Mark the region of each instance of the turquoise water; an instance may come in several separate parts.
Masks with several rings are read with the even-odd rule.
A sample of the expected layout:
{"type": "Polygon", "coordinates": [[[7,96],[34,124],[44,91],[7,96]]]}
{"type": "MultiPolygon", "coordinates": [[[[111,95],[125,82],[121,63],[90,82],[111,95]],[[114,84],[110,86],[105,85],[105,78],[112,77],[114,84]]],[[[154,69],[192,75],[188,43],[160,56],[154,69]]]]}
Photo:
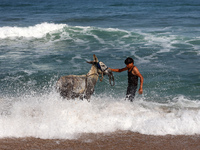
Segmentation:
{"type": "MultiPolygon", "coordinates": [[[[116,126],[114,120],[110,128],[102,127],[103,130],[94,129],[93,131],[83,129],[77,130],[73,129],[72,134],[78,132],[107,132],[119,129],[124,130],[129,130],[149,134],[187,134],[200,133],[196,128],[200,124],[198,115],[200,108],[199,102],[200,98],[200,20],[200,2],[197,0],[170,1],[166,2],[162,0],[134,0],[120,1],[116,0],[106,1],[71,1],[51,0],[45,1],[1,0],[0,5],[0,96],[2,103],[1,114],[3,115],[2,122],[9,122],[5,116],[12,118],[15,123],[20,126],[12,115],[16,113],[20,117],[22,122],[27,121],[27,125],[35,122],[31,120],[29,123],[23,112],[28,116],[28,121],[32,116],[24,110],[39,110],[39,120],[44,117],[49,119],[50,115],[41,115],[40,112],[44,113],[49,110],[45,106],[51,105],[50,108],[54,110],[52,103],[56,105],[55,116],[59,116],[60,111],[73,107],[72,111],[76,110],[76,103],[81,109],[83,103],[87,106],[81,110],[89,116],[88,109],[97,110],[94,114],[98,114],[100,109],[104,106],[115,109],[103,110],[111,115],[106,119],[114,118],[119,121],[120,117],[116,117],[115,112],[122,111],[124,121],[127,126],[120,127],[116,126]],[[83,102],[63,101],[56,92],[54,88],[56,82],[60,76],[72,74],[86,74],[90,69],[91,66],[85,62],[91,60],[94,53],[99,60],[105,63],[108,67],[115,68],[125,68],[124,61],[127,57],[131,57],[135,60],[135,64],[144,78],[143,95],[136,94],[135,103],[131,103],[131,108],[129,108],[130,103],[124,101],[127,84],[127,72],[119,73],[114,73],[116,86],[111,87],[107,76],[102,82],[98,81],[90,104],[83,102]],[[163,118],[159,116],[157,124],[160,124],[159,132],[147,128],[145,125],[139,129],[132,128],[135,126],[134,121],[130,123],[128,119],[134,118],[137,112],[149,111],[157,117],[157,107],[159,107],[159,114],[164,114],[166,120],[163,124],[163,118]],[[182,125],[186,122],[177,122],[192,113],[191,119],[195,125],[191,125],[191,129],[186,130],[186,123],[182,130],[178,129],[172,132],[171,128],[182,125]],[[168,108],[174,117],[167,119],[168,114],[164,111],[160,111],[160,106],[168,108]],[[176,121],[167,129],[162,125],[173,119],[176,121]],[[132,112],[136,105],[141,109],[132,112]],[[118,103],[125,109],[119,108],[118,103]],[[61,108],[61,104],[67,106],[61,108]],[[126,118],[130,111],[130,117],[126,118]]],[[[54,134],[47,135],[47,131],[42,128],[41,133],[27,134],[18,134],[21,136],[35,136],[48,138],[57,137],[68,137],[57,132],[54,134]]],[[[9,134],[2,134],[1,137],[8,136],[14,136],[18,126],[9,134]]],[[[37,125],[32,125],[36,132],[36,126],[42,127],[40,120],[37,125]]],[[[149,114],[144,113],[145,121],[148,121],[149,114]]],[[[104,121],[100,119],[95,121],[94,126],[98,123],[104,121]]],[[[56,121],[63,125],[63,120],[61,119],[56,121]]],[[[79,120],[81,124],[87,123],[84,120],[79,120]]],[[[46,126],[50,126],[50,122],[46,121],[46,126]]],[[[6,127],[0,125],[2,130],[6,127]]],[[[87,126],[93,126],[93,122],[87,126]]],[[[66,131],[64,126],[62,133],[66,131]]],[[[101,117],[106,117],[100,113],[101,117]]],[[[54,126],[51,130],[59,126],[54,126]]],[[[156,120],[155,117],[151,121],[156,120]]]]}

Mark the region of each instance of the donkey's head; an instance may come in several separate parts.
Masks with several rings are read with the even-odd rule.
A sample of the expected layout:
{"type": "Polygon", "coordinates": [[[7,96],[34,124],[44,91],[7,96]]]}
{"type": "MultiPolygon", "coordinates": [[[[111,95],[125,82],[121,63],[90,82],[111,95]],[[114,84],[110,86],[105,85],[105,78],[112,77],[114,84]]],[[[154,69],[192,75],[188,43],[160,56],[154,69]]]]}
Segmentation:
{"type": "Polygon", "coordinates": [[[109,79],[111,85],[114,85],[114,77],[112,71],[102,62],[97,60],[99,59],[95,56],[97,55],[93,55],[93,57],[94,61],[87,62],[94,65],[97,70],[98,74],[101,74],[102,75],[102,79],[103,79],[103,75],[108,75],[109,79]]]}

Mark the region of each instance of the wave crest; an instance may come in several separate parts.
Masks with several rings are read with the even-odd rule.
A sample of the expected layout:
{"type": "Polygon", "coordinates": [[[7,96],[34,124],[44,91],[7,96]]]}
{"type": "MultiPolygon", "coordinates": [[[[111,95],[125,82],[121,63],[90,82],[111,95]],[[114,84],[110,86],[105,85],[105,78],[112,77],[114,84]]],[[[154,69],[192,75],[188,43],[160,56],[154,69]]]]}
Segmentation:
{"type": "Polygon", "coordinates": [[[56,32],[54,31],[60,30],[67,26],[66,24],[62,24],[46,23],[47,22],[39,24],[38,24],[34,26],[24,27],[11,27],[7,26],[3,27],[0,28],[0,39],[13,38],[23,37],[28,38],[40,38],[44,37],[47,33],[56,32]]]}

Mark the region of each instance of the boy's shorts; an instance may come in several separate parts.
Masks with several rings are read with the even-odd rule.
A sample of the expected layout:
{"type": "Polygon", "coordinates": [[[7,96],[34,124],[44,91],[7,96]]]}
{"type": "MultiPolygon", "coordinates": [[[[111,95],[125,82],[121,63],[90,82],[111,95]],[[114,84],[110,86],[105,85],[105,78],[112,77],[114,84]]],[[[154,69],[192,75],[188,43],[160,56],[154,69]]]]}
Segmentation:
{"type": "Polygon", "coordinates": [[[132,102],[134,100],[135,94],[137,90],[137,86],[129,86],[127,87],[126,100],[130,100],[132,102]]]}

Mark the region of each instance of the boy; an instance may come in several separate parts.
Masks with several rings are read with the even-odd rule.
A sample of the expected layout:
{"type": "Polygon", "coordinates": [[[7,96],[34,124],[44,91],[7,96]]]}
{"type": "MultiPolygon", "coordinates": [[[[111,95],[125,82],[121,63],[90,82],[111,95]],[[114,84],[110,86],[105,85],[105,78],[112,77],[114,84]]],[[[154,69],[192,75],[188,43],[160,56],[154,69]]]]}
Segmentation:
{"type": "Polygon", "coordinates": [[[137,67],[135,66],[134,65],[134,60],[132,58],[128,57],[124,62],[126,65],[126,67],[121,69],[112,69],[110,68],[111,71],[116,72],[120,72],[128,70],[128,86],[127,88],[126,99],[130,100],[132,102],[135,96],[135,94],[137,90],[138,80],[138,76],[140,79],[140,87],[138,92],[140,93],[138,94],[142,94],[143,92],[143,77],[140,73],[137,67]]]}

